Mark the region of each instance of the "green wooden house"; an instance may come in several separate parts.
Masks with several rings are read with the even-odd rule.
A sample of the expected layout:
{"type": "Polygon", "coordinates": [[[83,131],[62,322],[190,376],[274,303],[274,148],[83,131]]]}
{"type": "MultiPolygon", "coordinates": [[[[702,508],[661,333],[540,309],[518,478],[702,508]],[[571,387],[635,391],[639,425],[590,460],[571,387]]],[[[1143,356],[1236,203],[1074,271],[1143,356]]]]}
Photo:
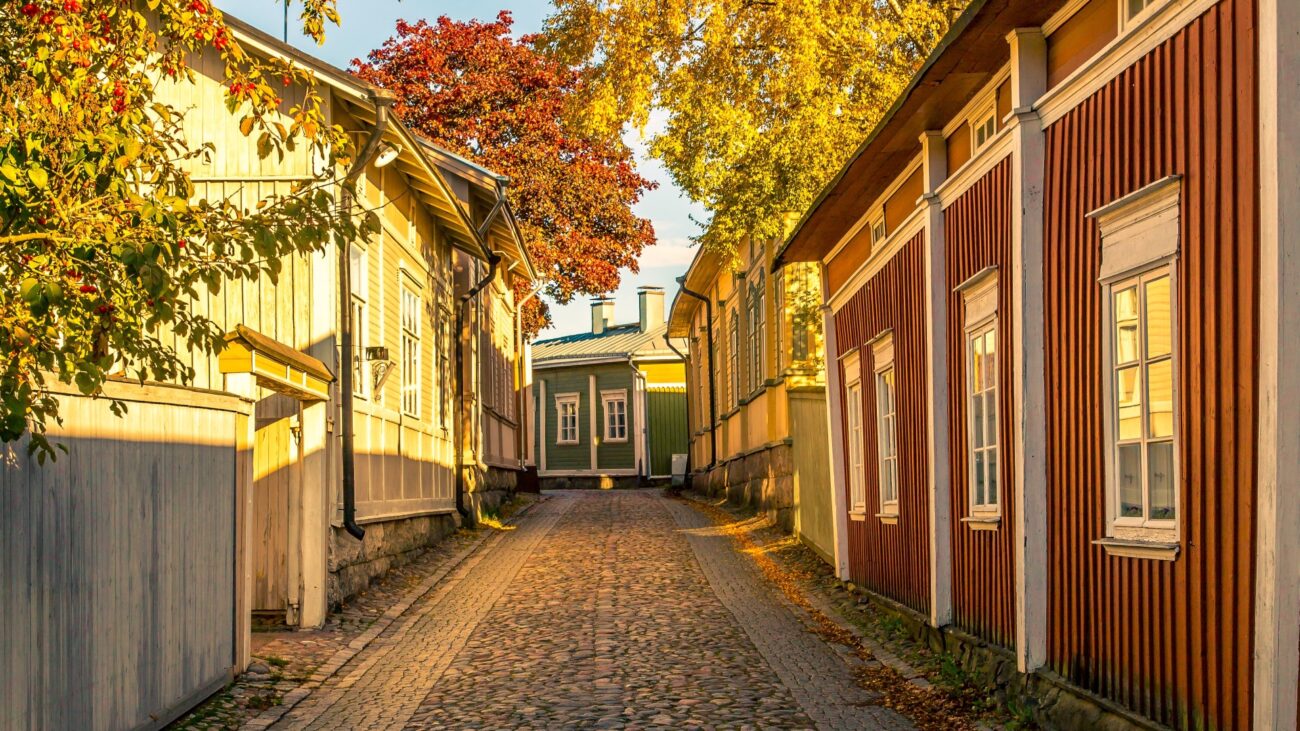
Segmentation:
{"type": "Polygon", "coordinates": [[[687,452],[685,375],[683,359],[684,341],[668,342],[664,317],[664,293],[661,287],[642,287],[638,289],[640,318],[631,324],[613,324],[614,302],[607,298],[593,300],[591,331],[535,342],[532,346],[534,453],[543,487],[600,487],[629,486],[671,476],[673,457],[687,452]]]}

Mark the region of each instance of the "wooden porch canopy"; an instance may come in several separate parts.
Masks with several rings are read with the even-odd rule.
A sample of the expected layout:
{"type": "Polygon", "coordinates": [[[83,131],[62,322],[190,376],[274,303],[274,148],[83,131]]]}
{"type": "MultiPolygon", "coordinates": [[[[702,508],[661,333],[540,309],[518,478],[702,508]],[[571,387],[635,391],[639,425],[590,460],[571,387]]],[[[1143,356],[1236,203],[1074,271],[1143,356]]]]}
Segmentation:
{"type": "Polygon", "coordinates": [[[237,325],[235,330],[225,336],[226,345],[219,357],[219,369],[222,374],[249,373],[255,377],[258,385],[301,401],[323,401],[329,398],[329,385],[335,378],[321,361],[242,325],[237,325]]]}

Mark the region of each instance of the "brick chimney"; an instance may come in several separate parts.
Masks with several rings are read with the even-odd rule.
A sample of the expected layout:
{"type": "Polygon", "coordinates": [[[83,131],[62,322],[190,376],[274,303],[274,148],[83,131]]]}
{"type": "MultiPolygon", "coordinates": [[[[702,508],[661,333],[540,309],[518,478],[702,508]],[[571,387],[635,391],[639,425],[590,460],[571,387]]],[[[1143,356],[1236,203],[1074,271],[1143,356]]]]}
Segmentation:
{"type": "Polygon", "coordinates": [[[614,302],[612,298],[605,297],[602,297],[591,300],[592,328],[592,334],[599,335],[615,323],[613,321],[614,313],[614,302]]]}
{"type": "Polygon", "coordinates": [[[665,311],[665,295],[663,287],[651,286],[642,286],[638,288],[640,332],[644,333],[664,325],[665,311]]]}

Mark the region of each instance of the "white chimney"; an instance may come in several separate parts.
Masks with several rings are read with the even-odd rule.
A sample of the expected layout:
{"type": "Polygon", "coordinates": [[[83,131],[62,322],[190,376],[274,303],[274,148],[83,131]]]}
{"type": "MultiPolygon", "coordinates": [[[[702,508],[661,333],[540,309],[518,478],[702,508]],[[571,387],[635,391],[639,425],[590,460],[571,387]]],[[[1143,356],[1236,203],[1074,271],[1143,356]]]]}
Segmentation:
{"type": "Polygon", "coordinates": [[[592,333],[596,335],[600,335],[613,324],[614,308],[614,302],[612,298],[601,297],[592,300],[591,304],[592,324],[592,333]]]}
{"type": "Polygon", "coordinates": [[[643,334],[663,325],[665,316],[665,294],[662,287],[650,286],[642,286],[638,288],[640,330],[643,334]]]}

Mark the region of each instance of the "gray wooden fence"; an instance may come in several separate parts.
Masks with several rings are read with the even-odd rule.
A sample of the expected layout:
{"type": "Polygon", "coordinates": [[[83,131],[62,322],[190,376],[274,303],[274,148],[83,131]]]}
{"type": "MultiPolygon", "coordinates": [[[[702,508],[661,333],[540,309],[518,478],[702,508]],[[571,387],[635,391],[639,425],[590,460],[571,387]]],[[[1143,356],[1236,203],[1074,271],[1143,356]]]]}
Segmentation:
{"type": "Polygon", "coordinates": [[[53,464],[38,465],[19,444],[8,450],[0,474],[0,728],[8,731],[26,729],[121,729],[159,727],[225,683],[238,660],[241,625],[236,619],[237,429],[247,415],[246,405],[233,397],[179,388],[120,385],[112,390],[130,401],[125,419],[110,415],[107,401],[61,396],[65,426],[51,435],[70,450],[53,464]]]}

